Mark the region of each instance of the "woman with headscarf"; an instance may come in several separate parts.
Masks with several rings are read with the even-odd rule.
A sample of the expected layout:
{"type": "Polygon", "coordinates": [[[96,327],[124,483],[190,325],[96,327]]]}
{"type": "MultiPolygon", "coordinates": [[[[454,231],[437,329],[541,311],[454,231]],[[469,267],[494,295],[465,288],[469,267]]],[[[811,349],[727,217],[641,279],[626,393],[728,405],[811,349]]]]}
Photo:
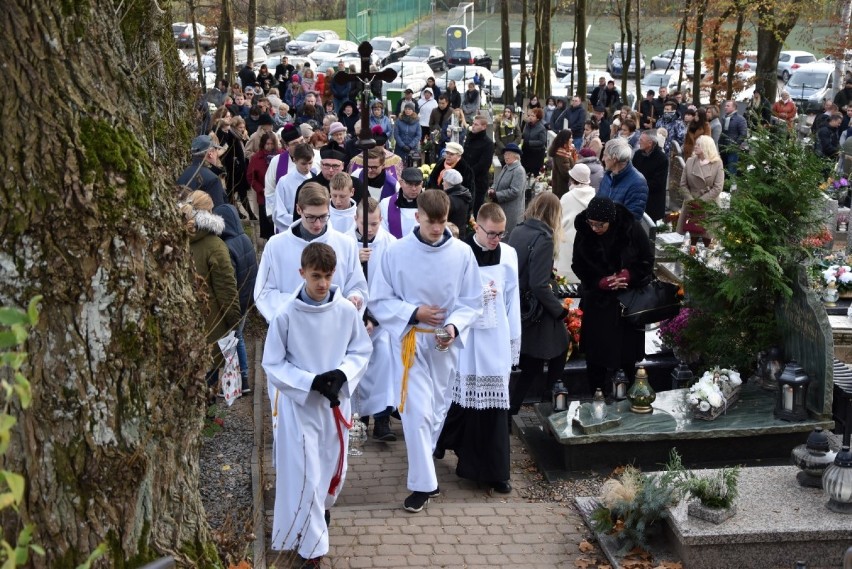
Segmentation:
{"type": "Polygon", "coordinates": [[[600,388],[605,393],[611,392],[610,374],[617,368],[622,369],[628,378],[635,375],[635,363],[644,358],[644,328],[634,328],[621,318],[621,306],[617,295],[629,289],[642,287],[652,279],[654,258],[650,242],[641,225],[629,210],[607,198],[595,197],[590,201],[587,209],[576,216],[574,224],[577,233],[574,243],[572,267],[580,281],[581,307],[583,316],[580,333],[580,350],[585,353],[587,374],[590,391],[600,388]]]}
{"type": "Polygon", "coordinates": [[[558,198],[550,192],[543,192],[534,197],[525,211],[525,219],[512,232],[508,244],[514,248],[518,255],[518,278],[521,300],[522,311],[533,303],[541,306],[541,314],[538,318],[522,321],[522,331],[519,364],[521,375],[510,380],[510,416],[517,414],[528,390],[543,373],[545,362],[548,367],[546,382],[548,388],[562,377],[568,349],[568,334],[563,320],[568,315],[561,302],[554,294],[550,284],[556,248],[561,240],[561,207],[558,198]]]}

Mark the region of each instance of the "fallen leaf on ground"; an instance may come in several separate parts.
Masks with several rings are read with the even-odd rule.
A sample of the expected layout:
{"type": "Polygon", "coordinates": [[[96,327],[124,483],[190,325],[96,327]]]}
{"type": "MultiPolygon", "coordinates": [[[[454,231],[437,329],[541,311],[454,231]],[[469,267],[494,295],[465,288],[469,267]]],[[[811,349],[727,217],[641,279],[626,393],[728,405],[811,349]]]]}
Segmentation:
{"type": "Polygon", "coordinates": [[[251,565],[245,560],[241,560],[237,565],[232,565],[234,564],[229,565],[229,569],[251,569],[251,565]]]}
{"type": "Polygon", "coordinates": [[[231,467],[230,465],[223,465],[221,469],[223,470],[221,471],[228,471],[232,468],[231,467]]]}
{"type": "Polygon", "coordinates": [[[586,540],[582,540],[579,545],[579,550],[584,553],[587,553],[595,550],[594,546],[586,540]]]}
{"type": "Polygon", "coordinates": [[[612,569],[612,566],[608,564],[599,564],[596,569],[612,569]]]}
{"type": "Polygon", "coordinates": [[[662,561],[659,566],[653,569],[683,569],[683,566],[681,562],[666,561],[662,561]]]}
{"type": "Polygon", "coordinates": [[[581,557],[574,560],[574,565],[580,569],[588,569],[591,565],[595,563],[594,561],[581,557]]]}

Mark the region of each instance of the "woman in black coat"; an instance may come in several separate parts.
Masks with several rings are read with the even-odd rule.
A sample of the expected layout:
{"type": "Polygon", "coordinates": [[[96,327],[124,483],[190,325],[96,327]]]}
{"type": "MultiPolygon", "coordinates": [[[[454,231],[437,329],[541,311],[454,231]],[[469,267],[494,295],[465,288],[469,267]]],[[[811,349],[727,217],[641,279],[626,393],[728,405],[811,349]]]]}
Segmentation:
{"type": "Polygon", "coordinates": [[[644,329],[635,329],[621,319],[621,308],[617,295],[626,289],[643,287],[652,277],[654,260],[650,242],[641,225],[625,207],[607,198],[596,197],[591,200],[587,209],[575,218],[576,238],[574,244],[572,268],[580,279],[581,305],[583,316],[580,334],[580,348],[585,354],[590,390],[601,388],[604,392],[611,391],[611,382],[607,381],[609,371],[618,368],[623,369],[628,378],[634,375],[636,362],[644,358],[644,329]]]}
{"type": "Polygon", "coordinates": [[[542,192],[531,201],[525,212],[525,221],[516,226],[510,235],[509,244],[516,249],[518,257],[519,287],[522,299],[530,293],[542,307],[542,316],[535,322],[523,321],[519,365],[521,372],[519,377],[511,379],[509,388],[510,404],[510,415],[516,415],[529,388],[542,373],[544,364],[548,362],[547,385],[552,385],[562,377],[568,350],[568,334],[563,320],[568,313],[551,289],[550,283],[555,255],[554,243],[560,243],[561,223],[561,205],[559,200],[552,192],[542,192]]]}

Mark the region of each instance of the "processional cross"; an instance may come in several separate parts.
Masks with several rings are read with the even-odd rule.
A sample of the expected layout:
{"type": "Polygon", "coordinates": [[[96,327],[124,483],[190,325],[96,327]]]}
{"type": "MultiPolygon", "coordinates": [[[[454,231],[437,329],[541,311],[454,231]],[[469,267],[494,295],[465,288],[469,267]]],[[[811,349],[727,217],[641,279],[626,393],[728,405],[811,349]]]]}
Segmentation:
{"type": "Polygon", "coordinates": [[[370,72],[370,56],[373,51],[372,45],[364,40],[358,47],[361,63],[361,73],[351,73],[344,71],[334,74],[334,81],[340,84],[354,83],[362,83],[364,87],[362,91],[360,115],[361,119],[361,127],[356,146],[363,151],[363,168],[364,178],[361,198],[363,205],[363,232],[362,237],[364,249],[369,247],[368,226],[369,211],[368,207],[369,193],[367,173],[368,157],[368,151],[376,146],[376,141],[371,137],[369,109],[370,84],[376,77],[387,83],[392,82],[397,76],[397,72],[389,68],[376,72],[370,72]]]}

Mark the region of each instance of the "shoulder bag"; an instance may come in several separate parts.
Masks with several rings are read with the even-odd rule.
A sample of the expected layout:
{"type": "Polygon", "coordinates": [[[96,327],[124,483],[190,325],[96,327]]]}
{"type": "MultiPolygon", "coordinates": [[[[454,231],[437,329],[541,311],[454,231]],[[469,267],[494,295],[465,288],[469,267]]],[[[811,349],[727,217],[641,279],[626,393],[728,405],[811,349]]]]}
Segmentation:
{"type": "Polygon", "coordinates": [[[679,285],[665,282],[653,278],[646,286],[626,290],[618,294],[617,297],[621,305],[621,318],[627,321],[632,326],[637,328],[674,317],[678,314],[681,306],[681,300],[678,295],[679,285]]]}

